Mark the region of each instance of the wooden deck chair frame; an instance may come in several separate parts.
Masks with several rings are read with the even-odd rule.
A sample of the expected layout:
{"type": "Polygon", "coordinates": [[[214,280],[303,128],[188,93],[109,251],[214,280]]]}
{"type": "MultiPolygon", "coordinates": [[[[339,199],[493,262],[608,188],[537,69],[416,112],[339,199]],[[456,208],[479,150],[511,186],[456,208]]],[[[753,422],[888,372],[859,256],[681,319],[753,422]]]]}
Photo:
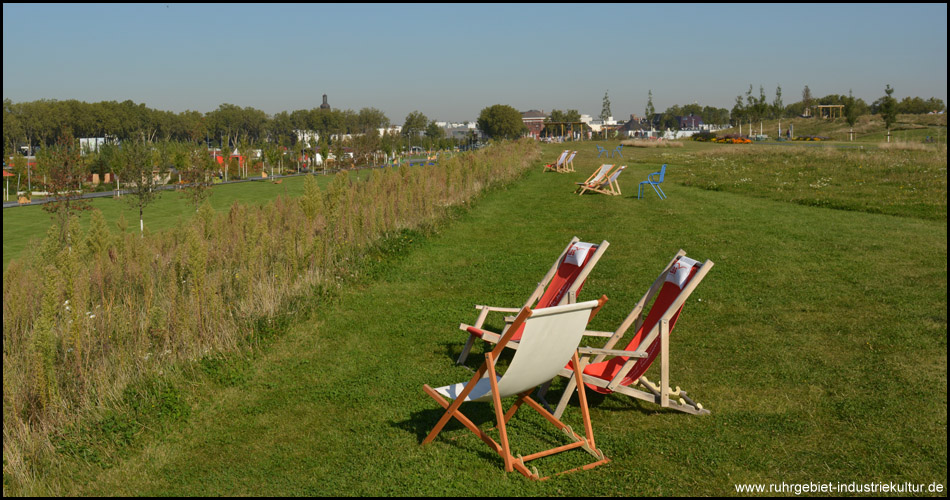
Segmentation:
{"type": "Polygon", "coordinates": [[[573,164],[573,160],[576,155],[579,152],[575,150],[571,152],[566,160],[565,159],[564,165],[563,172],[574,172],[575,170],[573,164]]]}
{"type": "Polygon", "coordinates": [[[607,301],[606,296],[598,300],[534,310],[524,307],[515,320],[516,326],[526,325],[524,348],[516,353],[504,375],[499,377],[496,372],[496,361],[515,330],[511,329],[486,356],[485,360],[468,383],[451,385],[434,389],[427,385],[423,387],[424,391],[443,407],[446,411],[421,444],[426,445],[435,439],[451,418],[455,418],[480,438],[502,457],[506,473],[515,470],[533,480],[544,480],[564,473],[589,469],[610,462],[596,446],[586,399],[586,390],[583,384],[576,388],[580,403],[585,435],[581,436],[528,396],[547,376],[555,374],[571,359],[579,377],[582,365],[577,352],[577,348],[587,324],[607,301]],[[513,455],[509,443],[506,425],[525,402],[574,442],[525,456],[513,455]],[[526,462],[558,453],[580,448],[595,457],[595,462],[549,476],[541,477],[536,467],[527,468],[526,462]],[[465,401],[488,401],[492,402],[500,443],[494,440],[460,411],[460,407],[465,401]],[[502,398],[517,395],[517,400],[506,412],[502,406],[502,398]],[[454,399],[450,404],[446,397],[454,399]]]}
{"type": "MultiPolygon", "coordinates": [[[[564,249],[521,308],[501,307],[476,304],[475,308],[479,313],[473,326],[461,322],[459,329],[468,332],[469,336],[456,362],[459,366],[464,364],[477,338],[481,339],[490,343],[497,343],[511,327],[514,320],[512,316],[505,317],[505,326],[501,333],[486,331],[482,329],[489,313],[496,312],[512,314],[517,313],[526,307],[531,308],[538,308],[537,303],[544,295],[559,269],[567,253],[575,243],[580,243],[579,238],[575,236],[564,249]]],[[[608,247],[610,243],[603,239],[594,252],[586,261],[583,267],[568,288],[555,305],[577,303],[577,295],[592,270],[608,247]]],[[[508,348],[517,349],[519,344],[517,340],[513,340],[507,343],[508,348]]]]}
{"type": "MultiPolygon", "coordinates": [[[[686,253],[681,248],[614,333],[606,332],[587,331],[585,335],[591,336],[610,337],[603,348],[582,348],[580,352],[585,353],[583,362],[584,366],[600,363],[608,356],[624,356],[628,358],[621,369],[609,380],[604,379],[581,372],[585,384],[658,404],[662,407],[699,415],[710,414],[708,410],[688,397],[687,393],[678,387],[671,391],[669,378],[670,358],[669,340],[671,332],[670,321],[681,309],[690,295],[714,265],[712,261],[707,260],[699,266],[694,275],[659,319],[651,330],[643,333],[644,337],[636,350],[615,350],[614,347],[632,325],[634,332],[639,332],[645,320],[643,313],[644,308],[659,293],[670,270],[686,253]],[[660,378],[658,386],[642,375],[635,383],[627,385],[622,384],[638,359],[648,357],[647,350],[651,348],[659,338],[660,378]]],[[[571,378],[553,414],[559,418],[567,406],[576,383],[577,377],[573,370],[564,369],[558,375],[571,378]]],[[[545,384],[539,392],[539,398],[545,405],[544,396],[549,384],[545,384]]]]}
{"type": "Polygon", "coordinates": [[[546,164],[543,171],[552,170],[550,171],[560,172],[564,171],[565,165],[567,160],[567,156],[570,154],[570,150],[564,150],[557,159],[555,163],[551,164],[546,164]]]}
{"type": "Polygon", "coordinates": [[[574,183],[578,186],[575,190],[575,193],[582,194],[593,186],[598,186],[606,179],[607,179],[614,169],[616,165],[612,164],[603,164],[597,169],[583,182],[574,183]]]}
{"type": "Polygon", "coordinates": [[[610,176],[602,180],[600,184],[594,185],[586,185],[580,194],[584,194],[584,192],[589,191],[607,195],[618,196],[622,194],[617,179],[621,173],[625,170],[626,166],[624,165],[614,169],[611,173],[610,176]]]}

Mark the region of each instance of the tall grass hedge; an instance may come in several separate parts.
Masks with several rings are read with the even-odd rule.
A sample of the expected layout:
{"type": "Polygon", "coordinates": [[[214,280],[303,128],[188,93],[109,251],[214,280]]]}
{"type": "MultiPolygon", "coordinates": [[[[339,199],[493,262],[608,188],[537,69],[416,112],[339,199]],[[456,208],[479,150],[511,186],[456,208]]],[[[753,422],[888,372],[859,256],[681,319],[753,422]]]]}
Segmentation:
{"type": "Polygon", "coordinates": [[[3,445],[5,490],[8,477],[22,481],[37,473],[35,464],[55,450],[55,436],[69,424],[130,398],[129,390],[180,361],[201,359],[254,340],[254,322],[276,315],[289,300],[317,287],[334,287],[353,272],[381,240],[407,230],[425,229],[447,216],[449,209],[468,203],[486,189],[515,180],[539,159],[540,149],[533,141],[509,142],[442,160],[436,165],[377,169],[366,180],[355,182],[341,172],[322,190],[311,177],[299,198],[282,197],[261,206],[234,203],[227,213],[216,213],[207,203],[187,222],[168,231],[143,235],[111,230],[101,214],[95,212],[86,232],[73,219],[68,230],[74,244],[66,246],[57,227],[51,227],[47,239],[26,258],[10,261],[3,280],[3,445]]]}

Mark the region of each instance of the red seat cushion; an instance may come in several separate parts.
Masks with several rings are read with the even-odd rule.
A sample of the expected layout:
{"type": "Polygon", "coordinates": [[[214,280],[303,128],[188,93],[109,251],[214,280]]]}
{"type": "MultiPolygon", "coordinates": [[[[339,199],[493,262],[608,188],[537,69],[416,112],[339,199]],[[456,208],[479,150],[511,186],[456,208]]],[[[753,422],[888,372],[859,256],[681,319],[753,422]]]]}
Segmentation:
{"type": "MultiPolygon", "coordinates": [[[[644,336],[650,332],[659,321],[662,316],[683,290],[673,282],[665,281],[642,326],[636,333],[631,341],[624,350],[633,351],[638,349],[644,336]]],[[[636,382],[646,371],[651,365],[660,350],[660,336],[658,335],[647,349],[648,357],[638,359],[633,367],[621,381],[621,385],[627,386],[636,382]]],[[[625,356],[616,356],[611,359],[585,366],[584,373],[605,380],[612,380],[629,358],[625,356]]],[[[684,289],[698,271],[698,263],[690,271],[683,285],[684,289]]],[[[682,309],[682,305],[670,319],[669,329],[671,333],[682,309]]],[[[589,389],[605,394],[614,392],[604,388],[586,384],[589,389]]],[[[573,370],[573,365],[569,361],[567,367],[573,370]]]]}

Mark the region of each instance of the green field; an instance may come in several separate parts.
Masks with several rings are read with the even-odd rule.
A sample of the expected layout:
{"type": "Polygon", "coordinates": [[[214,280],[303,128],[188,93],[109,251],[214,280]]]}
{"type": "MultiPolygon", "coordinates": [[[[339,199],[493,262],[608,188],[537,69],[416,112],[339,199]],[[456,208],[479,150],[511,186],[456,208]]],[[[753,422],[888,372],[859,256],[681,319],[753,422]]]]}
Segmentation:
{"type": "MultiPolygon", "coordinates": [[[[267,180],[226,184],[215,184],[210,191],[209,201],[216,211],[226,211],[234,202],[260,204],[272,201],[276,196],[299,197],[303,191],[303,176],[281,178],[280,185],[267,180]]],[[[5,270],[11,259],[19,256],[30,244],[31,238],[42,239],[52,222],[51,215],[43,209],[41,204],[4,209],[3,214],[3,265],[5,270]]],[[[172,227],[194,214],[194,206],[190,204],[185,193],[165,190],[154,202],[145,208],[144,217],[146,231],[158,231],[172,227]]],[[[95,198],[91,200],[90,207],[101,210],[107,221],[118,224],[120,218],[124,218],[127,232],[138,232],[138,210],[129,203],[133,197],[126,195],[121,198],[95,198]]],[[[316,174],[316,178],[321,186],[326,186],[333,176],[316,174]]],[[[366,178],[369,170],[355,170],[350,172],[354,179],[366,178]]],[[[84,228],[88,225],[89,217],[81,215],[80,221],[84,228]]],[[[117,226],[112,224],[111,229],[115,230],[117,226]]]]}
{"type": "MultiPolygon", "coordinates": [[[[601,496],[736,495],[736,484],[904,483],[947,486],[947,294],[946,153],[881,152],[866,175],[850,167],[860,153],[849,150],[694,144],[674,149],[624,148],[623,196],[573,195],[573,188],[602,162],[591,143],[544,145],[542,159],[551,162],[562,148],[578,148],[575,174],[544,173],[540,164],[515,185],[491,191],[429,236],[410,232],[390,244],[396,251],[330,296],[305,297],[287,317],[281,333],[264,347],[233,354],[197,372],[170,370],[164,382],[173,386],[175,417],[156,413],[128,439],[112,439],[116,432],[98,422],[91,427],[97,461],[67,452],[31,492],[78,495],[180,495],[447,496],[466,495],[601,496]],[[502,460],[460,424],[452,422],[431,445],[419,445],[443,412],[421,387],[466,381],[472,372],[453,363],[466,338],[457,323],[475,321],[474,303],[520,306],[571,237],[611,244],[587,281],[580,299],[611,298],[590,328],[613,331],[677,250],[716,263],[683,310],[671,342],[671,379],[713,413],[699,418],[616,396],[589,396],[596,442],[612,463],[538,484],[503,470],[502,460]],[[667,162],[666,201],[649,191],[637,200],[637,184],[667,162]],[[893,194],[909,186],[915,195],[893,194]]],[[[565,442],[534,413],[522,409],[508,427],[515,451],[524,454],[565,442]]],[[[286,190],[290,196],[302,191],[287,180],[280,186],[256,183],[217,188],[211,201],[221,210],[237,199],[264,200],[286,190]]],[[[148,228],[170,227],[189,212],[164,198],[145,219],[148,228]]],[[[537,461],[543,475],[586,463],[585,453],[565,453],[537,461]]],[[[8,259],[8,231],[29,232],[27,223],[8,229],[9,213],[38,208],[4,210],[4,266],[8,259]]],[[[472,404],[468,414],[485,426],[494,418],[489,404],[472,404]]],[[[581,419],[575,399],[564,420],[578,429],[581,419]]],[[[65,444],[85,442],[81,435],[65,433],[65,444]]],[[[475,348],[468,365],[475,366],[482,348],[475,348]]],[[[558,397],[564,381],[557,381],[551,399],[558,397]]],[[[136,216],[124,214],[133,230],[136,216]]]]}

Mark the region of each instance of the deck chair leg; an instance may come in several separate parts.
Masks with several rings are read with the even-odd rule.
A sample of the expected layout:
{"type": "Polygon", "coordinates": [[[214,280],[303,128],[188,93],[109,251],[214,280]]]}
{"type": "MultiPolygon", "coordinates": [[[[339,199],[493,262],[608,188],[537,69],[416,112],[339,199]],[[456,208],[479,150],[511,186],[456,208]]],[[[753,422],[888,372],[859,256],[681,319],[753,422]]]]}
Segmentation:
{"type": "Polygon", "coordinates": [[[505,422],[505,417],[502,410],[501,401],[499,394],[496,374],[494,368],[494,359],[492,353],[490,352],[486,354],[486,360],[488,372],[488,376],[492,391],[492,397],[500,438],[505,469],[506,472],[511,472],[514,468],[513,464],[514,460],[510,453],[510,448],[508,440],[505,422]]]}
{"type": "Polygon", "coordinates": [[[660,351],[661,363],[661,407],[669,407],[669,333],[669,320],[665,318],[661,322],[660,329],[661,353],[660,351]]]}
{"type": "Polygon", "coordinates": [[[549,403],[545,399],[546,394],[550,386],[552,381],[548,381],[540,386],[537,391],[535,396],[539,403],[549,412],[553,413],[553,409],[551,408],[549,403]]]}
{"type": "MultiPolygon", "coordinates": [[[[591,449],[596,450],[593,433],[586,396],[586,387],[582,384],[575,384],[578,395],[581,408],[583,421],[585,428],[585,435],[588,441],[588,445],[591,449]]],[[[579,379],[582,380],[583,372],[583,368],[578,357],[577,352],[573,356],[573,364],[575,376],[575,380],[579,379]]]]}
{"type": "MultiPolygon", "coordinates": [[[[446,407],[446,411],[432,430],[422,443],[424,445],[430,442],[437,436],[452,417],[458,418],[461,414],[458,410],[462,403],[488,368],[484,363],[476,372],[456,399],[451,404],[446,407]]],[[[434,397],[438,394],[427,385],[424,385],[424,391],[434,397]]],[[[435,398],[438,400],[442,398],[435,398]]]]}
{"type": "Polygon", "coordinates": [[[531,391],[529,389],[528,391],[518,394],[518,398],[515,403],[511,406],[504,416],[504,422],[506,423],[510,421],[514,414],[520,407],[525,401],[529,395],[531,391]]]}
{"type": "Polygon", "coordinates": [[[468,357],[469,353],[473,346],[475,340],[475,336],[470,334],[456,362],[456,365],[463,365],[468,357]]]}
{"type": "Polygon", "coordinates": [[[569,381],[557,406],[553,414],[556,418],[560,418],[565,410],[573,394],[575,388],[577,384],[576,377],[572,376],[569,381]]]}
{"type": "MultiPolygon", "coordinates": [[[[497,452],[501,453],[501,446],[493,440],[483,431],[463,414],[461,412],[457,412],[452,415],[455,418],[497,452]]],[[[424,385],[424,391],[432,397],[443,408],[448,410],[450,403],[444,399],[435,391],[427,385],[424,385]]],[[[427,444],[428,441],[424,441],[422,444],[427,444]]]]}
{"type": "MultiPolygon", "coordinates": [[[[456,362],[457,365],[463,365],[467,359],[475,341],[475,336],[470,334],[456,362]]],[[[482,328],[485,320],[489,312],[489,308],[483,306],[473,326],[476,328],[482,328]]]]}

